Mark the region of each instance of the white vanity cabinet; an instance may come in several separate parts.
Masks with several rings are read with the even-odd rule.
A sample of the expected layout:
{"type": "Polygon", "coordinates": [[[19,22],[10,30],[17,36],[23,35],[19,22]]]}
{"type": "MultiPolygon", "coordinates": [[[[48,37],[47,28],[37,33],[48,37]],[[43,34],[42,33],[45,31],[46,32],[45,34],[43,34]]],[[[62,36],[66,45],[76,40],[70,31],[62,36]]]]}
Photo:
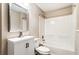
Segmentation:
{"type": "Polygon", "coordinates": [[[27,36],[20,38],[16,38],[8,39],[8,54],[11,55],[33,55],[34,53],[34,37],[32,36],[27,36]]]}

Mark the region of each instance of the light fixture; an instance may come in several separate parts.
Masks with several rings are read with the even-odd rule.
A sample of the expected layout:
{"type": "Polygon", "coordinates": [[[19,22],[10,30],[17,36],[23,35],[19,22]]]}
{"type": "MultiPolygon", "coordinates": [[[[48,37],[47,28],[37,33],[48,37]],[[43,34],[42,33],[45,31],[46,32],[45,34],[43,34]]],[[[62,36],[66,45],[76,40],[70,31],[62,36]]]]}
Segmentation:
{"type": "Polygon", "coordinates": [[[15,3],[21,6],[26,9],[28,9],[29,5],[29,3],[15,3]]]}

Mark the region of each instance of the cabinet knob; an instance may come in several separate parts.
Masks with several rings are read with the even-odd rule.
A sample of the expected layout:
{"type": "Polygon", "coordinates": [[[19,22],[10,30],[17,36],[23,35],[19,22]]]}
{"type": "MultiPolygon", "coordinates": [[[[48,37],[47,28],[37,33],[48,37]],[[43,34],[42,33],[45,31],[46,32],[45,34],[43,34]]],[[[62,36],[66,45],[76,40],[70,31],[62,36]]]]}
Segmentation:
{"type": "Polygon", "coordinates": [[[26,43],[26,48],[30,47],[29,46],[29,43],[26,43]]]}

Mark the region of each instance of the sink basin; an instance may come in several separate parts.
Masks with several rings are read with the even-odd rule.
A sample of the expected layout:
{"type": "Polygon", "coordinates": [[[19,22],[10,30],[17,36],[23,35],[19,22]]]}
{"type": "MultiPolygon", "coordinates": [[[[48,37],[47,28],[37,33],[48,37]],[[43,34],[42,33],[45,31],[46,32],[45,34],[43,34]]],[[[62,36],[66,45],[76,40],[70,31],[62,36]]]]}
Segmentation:
{"type": "Polygon", "coordinates": [[[33,38],[34,38],[34,36],[24,36],[20,38],[24,39],[28,38],[26,39],[33,38]]]}
{"type": "Polygon", "coordinates": [[[30,39],[35,37],[33,36],[22,36],[24,37],[20,37],[12,38],[8,39],[8,41],[15,42],[19,42],[20,41],[30,39]]]}
{"type": "Polygon", "coordinates": [[[11,38],[7,40],[9,41],[16,42],[21,40],[23,39],[16,37],[18,38],[11,38]]]}

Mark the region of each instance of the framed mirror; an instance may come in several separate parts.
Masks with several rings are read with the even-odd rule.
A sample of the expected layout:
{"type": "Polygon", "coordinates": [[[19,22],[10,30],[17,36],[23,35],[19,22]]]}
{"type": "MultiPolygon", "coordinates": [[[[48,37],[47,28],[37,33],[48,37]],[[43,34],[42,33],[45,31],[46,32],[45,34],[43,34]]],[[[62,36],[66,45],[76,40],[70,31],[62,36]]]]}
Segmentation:
{"type": "Polygon", "coordinates": [[[9,31],[10,32],[17,32],[28,31],[29,23],[29,21],[28,10],[17,4],[13,3],[12,3],[10,4],[9,5],[9,27],[8,25],[9,29],[8,27],[9,31]]]}

